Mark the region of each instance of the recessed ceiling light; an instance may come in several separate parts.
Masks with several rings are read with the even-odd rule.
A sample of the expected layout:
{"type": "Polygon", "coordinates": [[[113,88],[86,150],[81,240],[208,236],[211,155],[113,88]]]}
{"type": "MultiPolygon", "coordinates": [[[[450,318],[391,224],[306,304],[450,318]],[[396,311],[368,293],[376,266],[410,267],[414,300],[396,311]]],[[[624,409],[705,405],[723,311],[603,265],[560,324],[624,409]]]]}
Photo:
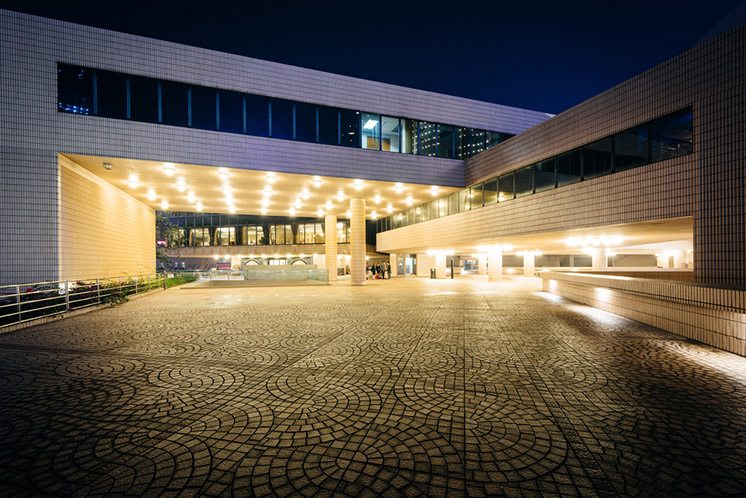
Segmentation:
{"type": "Polygon", "coordinates": [[[271,172],[268,172],[266,176],[266,181],[270,184],[272,184],[276,182],[277,181],[277,177],[275,173],[271,172]]]}
{"type": "Polygon", "coordinates": [[[308,200],[310,196],[310,191],[306,188],[304,187],[301,193],[301,198],[304,200],[308,200]]]}
{"type": "Polygon", "coordinates": [[[224,181],[225,181],[230,177],[230,173],[227,169],[223,168],[219,168],[218,172],[218,176],[224,181]]]}
{"type": "Polygon", "coordinates": [[[354,179],[353,185],[354,189],[358,191],[362,190],[362,189],[364,185],[362,180],[358,179],[356,179],[355,181],[354,179]]]}
{"type": "Polygon", "coordinates": [[[176,181],[176,187],[179,192],[184,192],[186,189],[186,181],[184,177],[178,177],[176,181]]]}
{"type": "Polygon", "coordinates": [[[266,215],[268,211],[267,207],[263,207],[265,206],[261,207],[260,212],[262,215],[266,215]]]}
{"type": "Polygon", "coordinates": [[[189,203],[193,204],[196,200],[196,196],[194,192],[195,191],[189,191],[187,195],[187,199],[189,203]]]}
{"type": "Polygon", "coordinates": [[[197,201],[195,207],[195,208],[197,211],[198,212],[202,212],[203,210],[203,205],[201,201],[197,201]]]}
{"type": "Polygon", "coordinates": [[[375,211],[372,211],[370,216],[373,220],[377,219],[378,215],[377,211],[373,210],[375,211]]]}
{"type": "Polygon", "coordinates": [[[340,188],[337,192],[336,197],[338,201],[342,202],[345,198],[346,197],[344,191],[341,189],[340,188]]]}
{"type": "Polygon", "coordinates": [[[351,211],[349,210],[348,209],[345,213],[346,218],[351,218],[351,211]]]}
{"type": "Polygon", "coordinates": [[[373,201],[376,204],[380,204],[382,200],[381,196],[377,194],[377,195],[374,196],[373,201]]]}
{"type": "Polygon", "coordinates": [[[317,215],[318,217],[322,217],[324,216],[325,212],[323,208],[319,208],[317,211],[317,215]]]}
{"type": "Polygon", "coordinates": [[[130,188],[135,189],[139,186],[139,177],[136,173],[131,173],[128,178],[128,184],[130,188]]]}
{"type": "Polygon", "coordinates": [[[169,209],[169,203],[167,199],[163,199],[160,204],[161,210],[165,211],[169,209]]]}
{"type": "Polygon", "coordinates": [[[175,173],[175,167],[173,163],[164,163],[163,168],[163,172],[168,176],[173,176],[175,173]]]}
{"type": "Polygon", "coordinates": [[[374,129],[378,124],[378,120],[370,119],[369,118],[363,126],[363,129],[370,130],[374,129]]]}
{"type": "Polygon", "coordinates": [[[314,187],[318,188],[321,186],[322,182],[321,178],[318,176],[314,176],[312,180],[312,183],[314,187]]]}
{"type": "Polygon", "coordinates": [[[394,190],[397,194],[401,194],[404,190],[404,185],[401,183],[397,182],[394,186],[394,190]]]}
{"type": "Polygon", "coordinates": [[[394,210],[392,203],[388,203],[386,207],[386,209],[388,213],[392,213],[394,210]]]}
{"type": "Polygon", "coordinates": [[[271,195],[273,192],[273,188],[271,185],[267,184],[268,185],[264,185],[263,189],[263,193],[267,195],[271,195]]]}
{"type": "Polygon", "coordinates": [[[333,207],[333,204],[331,200],[327,200],[325,204],[325,209],[331,211],[333,207]]]}
{"type": "Polygon", "coordinates": [[[437,186],[433,186],[430,188],[430,192],[432,196],[437,196],[439,193],[439,189],[437,186]]]}
{"type": "Polygon", "coordinates": [[[296,197],[293,204],[296,209],[300,209],[302,206],[302,201],[300,197],[296,197]]]}
{"type": "Polygon", "coordinates": [[[231,214],[235,214],[236,213],[236,209],[235,205],[231,204],[229,207],[229,211],[231,214]]]}
{"type": "Polygon", "coordinates": [[[405,200],[406,205],[408,206],[412,206],[413,202],[414,204],[414,200],[411,196],[407,196],[407,197],[405,200]]]}
{"type": "Polygon", "coordinates": [[[297,212],[296,208],[294,207],[290,207],[288,213],[289,211],[290,216],[295,216],[297,212]]]}
{"type": "Polygon", "coordinates": [[[155,201],[157,196],[155,189],[153,187],[149,187],[147,192],[147,196],[148,200],[153,201],[155,201]]]}
{"type": "Polygon", "coordinates": [[[102,165],[105,170],[108,171],[112,170],[113,166],[112,163],[107,162],[103,162],[103,164],[102,165]]]}

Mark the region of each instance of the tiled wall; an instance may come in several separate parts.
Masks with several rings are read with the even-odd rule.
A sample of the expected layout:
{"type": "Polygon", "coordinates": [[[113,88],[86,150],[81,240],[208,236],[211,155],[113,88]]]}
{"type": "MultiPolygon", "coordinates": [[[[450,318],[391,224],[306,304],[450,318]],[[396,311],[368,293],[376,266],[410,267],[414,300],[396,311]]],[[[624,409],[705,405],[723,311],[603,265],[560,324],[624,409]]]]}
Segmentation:
{"type": "Polygon", "coordinates": [[[61,155],[59,161],[60,174],[59,239],[60,243],[59,258],[60,279],[88,279],[100,277],[120,277],[151,274],[155,271],[155,211],[61,155]]]}
{"type": "Polygon", "coordinates": [[[698,282],[746,287],[746,175],[746,28],[741,28],[706,42],[573,108],[467,161],[466,182],[472,184],[527,165],[691,105],[694,117],[694,154],[592,180],[464,213],[379,234],[377,247],[384,252],[424,246],[447,246],[455,242],[496,238],[558,230],[681,217],[693,217],[695,270],[698,282]]]}
{"type": "Polygon", "coordinates": [[[472,127],[516,133],[546,119],[545,114],[304,69],[6,11],[0,10],[0,243],[0,284],[35,281],[58,277],[58,181],[57,152],[61,152],[324,175],[381,180],[460,186],[464,183],[464,162],[220,133],[62,113],[57,112],[56,62],[61,62],[297,100],[472,127]]]}

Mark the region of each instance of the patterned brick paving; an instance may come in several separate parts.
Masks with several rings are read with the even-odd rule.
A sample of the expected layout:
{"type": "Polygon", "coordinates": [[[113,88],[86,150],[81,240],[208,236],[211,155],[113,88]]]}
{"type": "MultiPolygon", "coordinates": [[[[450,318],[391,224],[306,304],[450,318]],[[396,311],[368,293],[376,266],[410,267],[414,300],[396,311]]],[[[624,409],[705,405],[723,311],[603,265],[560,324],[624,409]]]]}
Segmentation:
{"type": "Polygon", "coordinates": [[[0,493],[4,495],[329,495],[370,496],[465,495],[718,495],[746,493],[746,360],[615,316],[546,296],[525,282],[507,281],[496,284],[464,279],[452,281],[402,280],[376,282],[365,288],[348,287],[208,290],[173,290],[111,308],[0,336],[0,493]]]}

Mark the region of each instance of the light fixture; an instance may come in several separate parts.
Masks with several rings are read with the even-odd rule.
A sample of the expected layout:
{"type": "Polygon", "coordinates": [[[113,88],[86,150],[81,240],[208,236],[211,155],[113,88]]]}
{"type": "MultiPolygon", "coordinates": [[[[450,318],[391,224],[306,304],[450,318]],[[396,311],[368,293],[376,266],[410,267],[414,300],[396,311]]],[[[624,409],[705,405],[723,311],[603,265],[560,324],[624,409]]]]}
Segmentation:
{"type": "Polygon", "coordinates": [[[133,173],[131,173],[128,178],[128,184],[130,188],[135,189],[139,186],[139,178],[137,174],[133,173]]]}
{"type": "Polygon", "coordinates": [[[322,182],[321,178],[318,176],[313,176],[312,183],[314,187],[318,188],[321,186],[322,182]]]}
{"type": "Polygon", "coordinates": [[[319,208],[318,210],[317,208],[317,216],[319,217],[323,217],[325,213],[324,209],[323,208],[319,208]]]}
{"type": "Polygon", "coordinates": [[[160,206],[162,211],[167,211],[169,208],[169,203],[167,199],[162,199],[160,206]]]}
{"type": "Polygon", "coordinates": [[[388,203],[386,207],[386,210],[389,214],[393,213],[394,209],[392,203],[388,203]]]}
{"type": "Polygon", "coordinates": [[[260,212],[262,215],[266,215],[268,211],[267,207],[263,206],[262,206],[260,210],[260,212]]]}
{"type": "Polygon", "coordinates": [[[380,204],[382,200],[381,196],[378,194],[376,194],[373,199],[373,202],[376,204],[380,204]]]}
{"type": "Polygon", "coordinates": [[[341,189],[340,188],[337,192],[336,197],[338,201],[342,202],[345,198],[346,197],[344,191],[341,189]]]}
{"type": "Polygon", "coordinates": [[[268,207],[270,203],[270,199],[266,198],[263,198],[261,202],[261,207],[266,208],[268,207]]]}
{"type": "Polygon", "coordinates": [[[412,206],[414,202],[414,200],[411,196],[407,196],[405,200],[406,205],[408,206],[412,206]]]}
{"type": "Polygon", "coordinates": [[[300,197],[296,197],[293,204],[296,209],[300,209],[302,206],[302,201],[300,197]]]}
{"type": "Polygon", "coordinates": [[[372,119],[368,119],[364,125],[363,124],[363,129],[370,130],[374,129],[378,124],[378,120],[372,119]]]}
{"type": "Polygon", "coordinates": [[[351,211],[349,210],[348,209],[345,213],[346,218],[350,219],[351,217],[351,211]]]}
{"type": "Polygon", "coordinates": [[[201,201],[197,201],[195,207],[196,211],[198,212],[202,212],[203,210],[203,205],[201,201]]]}
{"type": "Polygon", "coordinates": [[[430,190],[431,196],[435,197],[436,196],[439,194],[439,188],[436,186],[431,186],[430,190]]]}
{"type": "Polygon", "coordinates": [[[297,212],[296,208],[294,207],[290,207],[288,213],[289,211],[290,216],[295,216],[297,212]]]}
{"type": "Polygon", "coordinates": [[[149,187],[147,192],[147,196],[148,200],[153,201],[155,201],[157,196],[155,189],[153,187],[149,187]]]}
{"type": "Polygon", "coordinates": [[[264,185],[263,189],[263,193],[266,195],[271,195],[273,192],[273,188],[271,185],[267,184],[268,185],[264,185]]]}
{"type": "Polygon", "coordinates": [[[504,194],[500,193],[498,196],[498,202],[504,202],[506,199],[504,194]]]}
{"type": "Polygon", "coordinates": [[[189,191],[187,195],[187,199],[189,203],[193,204],[196,200],[196,196],[194,192],[195,191],[189,191]]]}
{"type": "Polygon", "coordinates": [[[103,162],[103,164],[102,165],[105,170],[108,171],[112,170],[113,166],[111,163],[107,162],[103,162]]]}
{"type": "Polygon", "coordinates": [[[401,194],[404,190],[404,186],[402,183],[398,182],[394,184],[394,190],[397,194],[401,194]]]}
{"type": "Polygon", "coordinates": [[[231,204],[228,209],[231,214],[235,214],[236,213],[236,209],[235,205],[231,204]]]}
{"type": "Polygon", "coordinates": [[[308,188],[304,187],[302,190],[301,194],[301,198],[304,200],[308,200],[310,197],[310,190],[309,192],[308,188]]]}
{"type": "Polygon", "coordinates": [[[230,176],[230,172],[227,169],[223,168],[219,168],[218,172],[218,176],[223,180],[221,181],[227,181],[230,176]]]}
{"type": "Polygon", "coordinates": [[[325,204],[325,209],[331,211],[333,208],[333,204],[331,200],[327,200],[325,204]]]}
{"type": "Polygon", "coordinates": [[[378,214],[377,211],[373,210],[371,213],[370,217],[372,220],[376,220],[378,218],[378,214]]]}
{"type": "Polygon", "coordinates": [[[175,173],[175,167],[173,163],[168,162],[163,164],[163,172],[168,176],[173,176],[175,173]]]}
{"type": "Polygon", "coordinates": [[[362,180],[358,179],[356,179],[355,181],[354,179],[353,185],[354,189],[358,191],[362,190],[362,189],[364,185],[362,180]]]}
{"type": "Polygon", "coordinates": [[[269,172],[268,174],[267,172],[266,179],[267,183],[272,184],[276,182],[277,178],[276,174],[273,172],[269,172]]]}
{"type": "Polygon", "coordinates": [[[176,187],[179,192],[184,192],[186,189],[186,180],[182,177],[178,177],[176,183],[176,187]]]}

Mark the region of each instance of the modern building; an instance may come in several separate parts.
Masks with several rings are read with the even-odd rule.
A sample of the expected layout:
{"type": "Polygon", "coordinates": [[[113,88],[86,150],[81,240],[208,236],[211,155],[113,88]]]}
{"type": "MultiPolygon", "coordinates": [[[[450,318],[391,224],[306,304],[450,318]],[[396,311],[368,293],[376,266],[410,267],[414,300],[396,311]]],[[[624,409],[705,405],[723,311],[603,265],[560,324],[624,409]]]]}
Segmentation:
{"type": "MultiPolygon", "coordinates": [[[[687,329],[677,331],[732,351],[745,352],[746,195],[746,30],[741,23],[729,24],[686,52],[556,116],[347,77],[0,10],[2,148],[0,152],[1,283],[154,272],[156,211],[170,211],[176,226],[163,243],[174,260],[193,265],[210,258],[229,266],[303,262],[351,274],[351,284],[365,284],[365,258],[387,255],[398,274],[447,276],[450,264],[498,279],[506,266],[519,266],[528,275],[537,267],[619,273],[644,290],[628,288],[624,292],[656,296],[651,277],[684,281],[664,301],[733,313],[708,332],[685,318],[687,329]]],[[[604,307],[580,289],[612,286],[609,280],[574,281],[551,278],[554,291],[604,307]]],[[[606,307],[632,316],[629,300],[606,307]]]]}

